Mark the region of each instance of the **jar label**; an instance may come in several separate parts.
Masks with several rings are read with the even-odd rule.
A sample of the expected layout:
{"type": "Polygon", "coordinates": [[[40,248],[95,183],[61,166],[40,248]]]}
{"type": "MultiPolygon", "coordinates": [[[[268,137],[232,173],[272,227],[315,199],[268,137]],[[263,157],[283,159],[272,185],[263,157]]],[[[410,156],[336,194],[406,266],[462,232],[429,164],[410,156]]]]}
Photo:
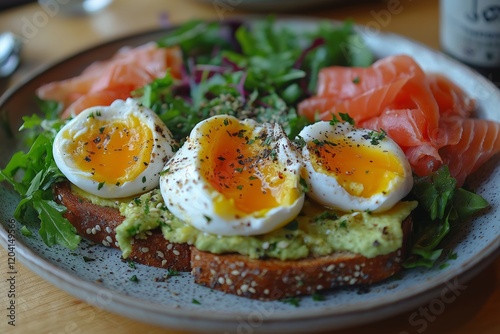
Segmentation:
{"type": "Polygon", "coordinates": [[[440,33],[440,42],[444,51],[460,60],[475,66],[488,67],[500,67],[500,0],[441,0],[440,5],[440,18],[441,22],[440,33]]]}

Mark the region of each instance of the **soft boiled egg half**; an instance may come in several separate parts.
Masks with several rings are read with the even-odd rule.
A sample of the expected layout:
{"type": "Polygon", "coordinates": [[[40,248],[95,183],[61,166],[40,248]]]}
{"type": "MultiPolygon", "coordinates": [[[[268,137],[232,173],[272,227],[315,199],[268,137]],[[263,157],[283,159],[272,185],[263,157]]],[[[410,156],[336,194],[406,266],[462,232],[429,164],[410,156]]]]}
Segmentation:
{"type": "Polygon", "coordinates": [[[292,221],[298,214],[302,208],[305,196],[300,185],[302,164],[300,156],[279,125],[259,124],[249,119],[241,121],[233,116],[217,115],[200,122],[192,131],[187,141],[167,164],[160,180],[160,189],[168,209],[178,218],[204,232],[221,235],[259,235],[275,230],[292,221]]]}
{"type": "Polygon", "coordinates": [[[105,107],[93,107],[85,110],[72,119],[57,133],[53,145],[53,151],[54,159],[58,167],[70,182],[89,193],[105,198],[118,198],[130,196],[150,190],[158,186],[160,173],[168,159],[173,156],[173,147],[174,143],[170,131],[156,114],[151,110],[138,104],[132,98],[125,101],[118,100],[105,107]]]}
{"type": "Polygon", "coordinates": [[[309,187],[308,196],[322,205],[347,212],[356,211],[365,211],[380,212],[390,208],[408,194],[412,187],[413,181],[411,167],[404,153],[396,143],[382,133],[366,129],[357,128],[346,122],[339,122],[335,124],[325,121],[321,121],[305,127],[299,134],[302,144],[302,154],[304,161],[306,173],[305,178],[309,187]]]}

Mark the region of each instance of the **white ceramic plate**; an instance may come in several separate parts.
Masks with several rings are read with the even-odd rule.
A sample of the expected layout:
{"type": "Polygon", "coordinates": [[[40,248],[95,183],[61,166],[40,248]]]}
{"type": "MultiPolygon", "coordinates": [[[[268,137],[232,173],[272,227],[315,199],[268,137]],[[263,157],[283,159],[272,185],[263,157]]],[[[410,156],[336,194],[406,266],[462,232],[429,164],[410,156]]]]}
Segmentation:
{"type": "MultiPolygon", "coordinates": [[[[470,184],[491,203],[491,210],[463,225],[445,239],[445,254],[452,252],[457,254],[456,260],[442,259],[448,266],[439,270],[440,262],[434,269],[417,269],[404,271],[399,277],[367,288],[344,288],[325,293],[325,301],[317,301],[305,296],[298,307],[280,302],[259,302],[217,292],[195,285],[189,274],[173,277],[164,282],[155,282],[154,278],[163,276],[164,270],[139,265],[134,270],[121,261],[119,251],[83,242],[77,250],[71,251],[59,247],[47,248],[36,233],[37,225],[34,219],[26,225],[35,233],[33,237],[24,237],[20,232],[21,225],[11,219],[19,198],[6,184],[0,184],[0,242],[6,248],[8,231],[16,234],[16,257],[33,271],[56,286],[85,301],[101,308],[143,321],[172,328],[191,330],[234,333],[247,332],[309,332],[357,325],[386,317],[415,308],[440,294],[446,286],[469,279],[498,256],[500,247],[500,173],[498,154],[470,179],[470,184]],[[135,274],[141,282],[135,283],[128,279],[135,274]],[[84,261],[84,256],[96,260],[91,262],[84,261]],[[200,304],[192,303],[193,299],[199,300],[200,304]]],[[[400,53],[412,54],[426,71],[443,72],[466,90],[478,103],[480,117],[500,121],[500,113],[496,112],[500,102],[500,92],[489,82],[471,70],[441,54],[400,36],[371,32],[359,26],[360,32],[377,57],[400,53]]],[[[34,92],[41,84],[75,75],[93,61],[110,57],[120,46],[138,45],[161,37],[165,31],[157,31],[114,41],[88,50],[65,60],[35,75],[2,97],[0,105],[1,114],[9,119],[10,131],[16,132],[21,122],[21,116],[36,111],[34,92]]],[[[9,137],[8,129],[0,128],[0,166],[4,166],[15,151],[21,147],[20,139],[9,137]]],[[[315,21],[288,20],[282,22],[298,29],[309,29],[315,26],[315,21]]]]}

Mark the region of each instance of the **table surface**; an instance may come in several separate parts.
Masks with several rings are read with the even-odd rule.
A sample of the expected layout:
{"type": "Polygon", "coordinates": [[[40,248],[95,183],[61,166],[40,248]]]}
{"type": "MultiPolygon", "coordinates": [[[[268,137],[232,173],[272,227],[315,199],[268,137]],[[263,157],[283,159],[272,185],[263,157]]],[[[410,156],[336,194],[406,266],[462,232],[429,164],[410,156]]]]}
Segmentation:
{"type": "MultiPolygon", "coordinates": [[[[0,31],[9,30],[23,37],[24,42],[21,67],[10,79],[8,86],[13,86],[34,71],[86,48],[119,37],[160,27],[167,21],[175,24],[194,18],[223,20],[235,15],[254,13],[239,5],[240,1],[147,0],[143,1],[117,0],[104,10],[91,16],[67,17],[62,14],[56,2],[56,6],[45,9],[34,3],[13,8],[0,12],[0,31]]],[[[109,331],[123,333],[188,333],[184,331],[161,328],[122,317],[87,304],[75,298],[42,279],[20,264],[16,264],[18,268],[16,294],[18,305],[15,328],[7,324],[5,309],[8,302],[7,266],[2,264],[0,271],[0,309],[4,310],[0,320],[0,333],[97,333],[109,331]]],[[[402,1],[354,1],[283,12],[273,11],[277,14],[294,15],[342,20],[349,18],[360,24],[367,24],[373,29],[398,33],[437,49],[439,48],[439,15],[438,0],[402,1]]],[[[425,333],[500,333],[500,258],[467,283],[465,292],[439,316],[429,320],[425,329],[425,333]]],[[[411,323],[410,318],[416,309],[390,318],[342,331],[339,333],[422,333],[424,328],[411,323]]],[[[7,258],[6,251],[0,246],[0,259],[7,258]]]]}

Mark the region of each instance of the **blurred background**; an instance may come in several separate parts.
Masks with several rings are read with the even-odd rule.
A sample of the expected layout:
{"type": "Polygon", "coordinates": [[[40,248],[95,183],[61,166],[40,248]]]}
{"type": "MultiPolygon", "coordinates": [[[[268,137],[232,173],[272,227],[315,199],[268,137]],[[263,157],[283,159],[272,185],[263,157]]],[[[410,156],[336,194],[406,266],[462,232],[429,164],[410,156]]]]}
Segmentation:
{"type": "Polygon", "coordinates": [[[439,37],[438,2],[434,0],[421,0],[417,1],[405,0],[358,0],[354,1],[334,0],[276,0],[272,1],[254,0],[109,0],[41,0],[37,1],[17,0],[1,0],[0,5],[0,32],[10,31],[22,41],[21,59],[23,64],[8,80],[8,85],[15,83],[37,68],[51,62],[57,61],[86,48],[118,37],[146,31],[196,18],[215,20],[224,20],[236,15],[274,14],[279,15],[295,15],[340,20],[351,19],[360,24],[368,24],[369,29],[399,33],[435,48],[439,48],[439,37]],[[93,13],[85,13],[84,6],[93,13]]]}

